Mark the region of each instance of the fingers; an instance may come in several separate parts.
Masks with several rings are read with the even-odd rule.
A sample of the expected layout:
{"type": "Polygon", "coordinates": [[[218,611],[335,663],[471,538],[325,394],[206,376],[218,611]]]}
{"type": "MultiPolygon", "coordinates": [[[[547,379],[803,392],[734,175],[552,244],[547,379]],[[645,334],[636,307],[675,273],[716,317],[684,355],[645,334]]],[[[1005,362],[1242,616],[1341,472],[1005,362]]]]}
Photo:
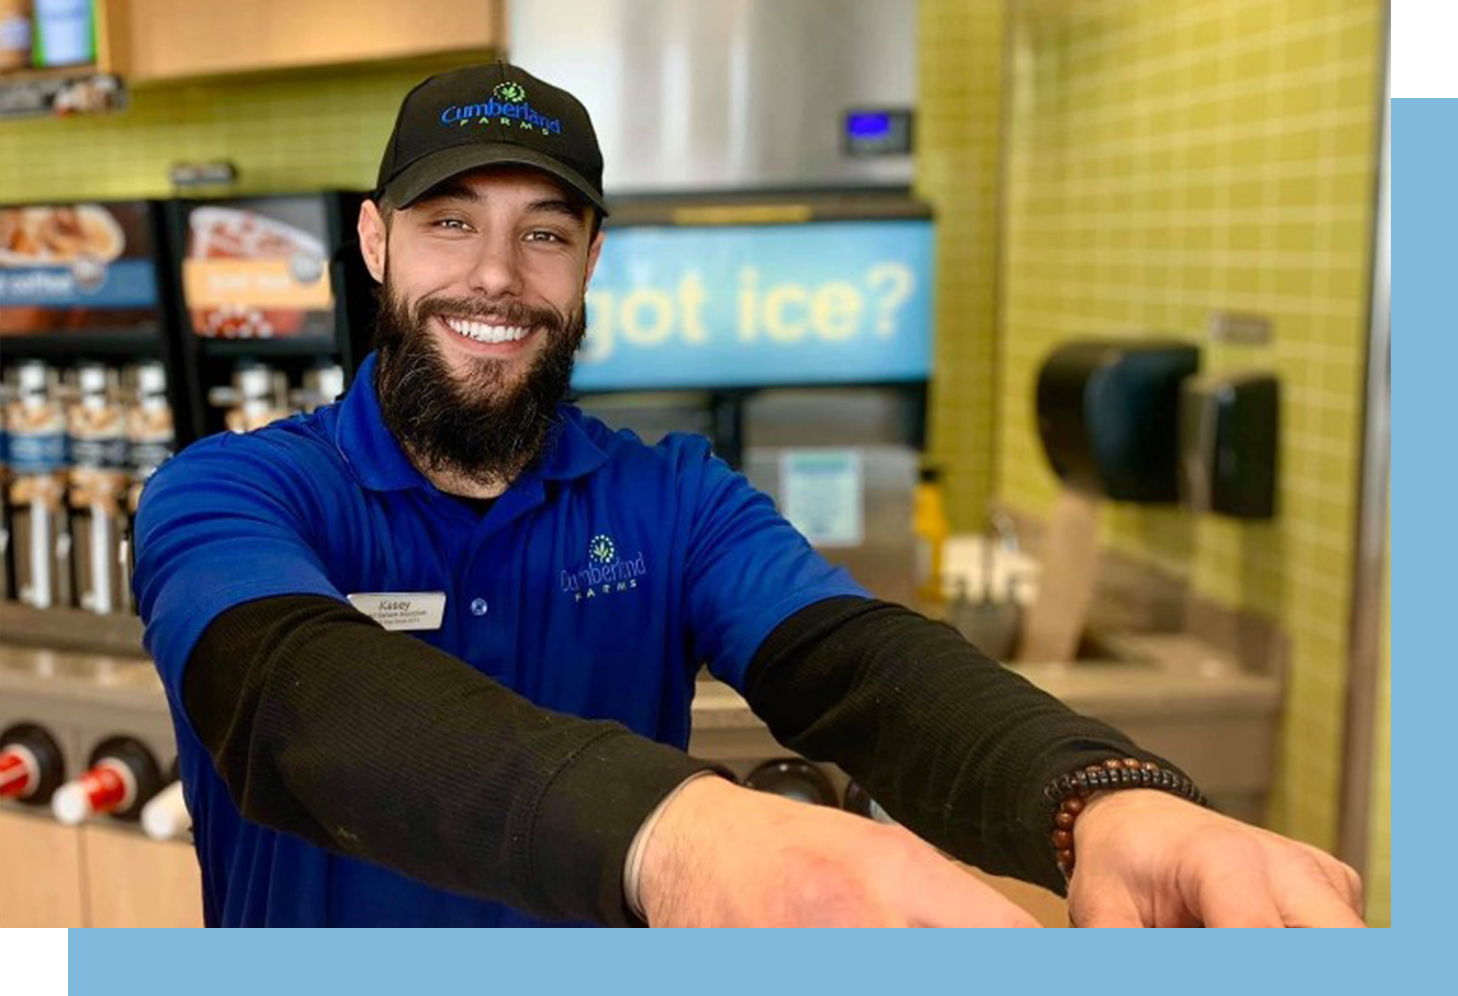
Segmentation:
{"type": "Polygon", "coordinates": [[[1361,883],[1355,872],[1348,866],[1320,852],[1304,855],[1309,859],[1304,862],[1293,861],[1285,866],[1280,902],[1286,924],[1293,927],[1366,927],[1361,915],[1361,883]]]}
{"type": "Polygon", "coordinates": [[[1083,928],[1141,928],[1147,925],[1132,894],[1120,884],[1107,881],[1085,884],[1076,882],[1070,892],[1070,926],[1083,928]]]}
{"type": "Polygon", "coordinates": [[[1199,887],[1198,909],[1206,927],[1363,927],[1364,923],[1346,894],[1352,889],[1347,867],[1320,853],[1312,855],[1282,848],[1263,855],[1265,860],[1248,859],[1219,874],[1208,876],[1199,887]]]}
{"type": "Polygon", "coordinates": [[[1271,897],[1271,889],[1262,864],[1255,862],[1234,863],[1219,873],[1206,876],[1199,884],[1196,907],[1206,927],[1284,927],[1286,922],[1271,897]]]}
{"type": "Polygon", "coordinates": [[[1362,880],[1356,871],[1348,865],[1323,852],[1309,846],[1305,849],[1311,853],[1322,874],[1338,895],[1343,898],[1352,909],[1361,912],[1364,908],[1364,892],[1362,880]]]}
{"type": "Polygon", "coordinates": [[[1286,925],[1293,927],[1342,927],[1355,928],[1367,926],[1362,918],[1345,899],[1323,884],[1305,890],[1288,901],[1285,916],[1286,925]]]}

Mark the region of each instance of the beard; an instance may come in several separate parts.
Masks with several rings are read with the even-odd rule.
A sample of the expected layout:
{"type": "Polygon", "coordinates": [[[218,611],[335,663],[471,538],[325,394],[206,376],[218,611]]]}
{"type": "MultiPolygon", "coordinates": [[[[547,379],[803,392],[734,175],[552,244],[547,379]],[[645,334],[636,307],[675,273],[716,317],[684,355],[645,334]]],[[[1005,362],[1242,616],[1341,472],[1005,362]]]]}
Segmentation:
{"type": "Polygon", "coordinates": [[[568,316],[550,307],[532,307],[515,300],[500,305],[473,298],[430,297],[410,305],[392,287],[387,270],[375,332],[375,347],[378,352],[376,386],[384,420],[409,455],[426,471],[459,475],[481,483],[509,482],[538,461],[558,420],[557,409],[568,393],[575,354],[586,332],[585,308],[582,299],[568,316]],[[466,357],[463,373],[454,371],[429,323],[435,317],[491,317],[507,324],[532,329],[546,341],[530,366],[514,385],[506,382],[507,361],[486,357],[466,357]]]}

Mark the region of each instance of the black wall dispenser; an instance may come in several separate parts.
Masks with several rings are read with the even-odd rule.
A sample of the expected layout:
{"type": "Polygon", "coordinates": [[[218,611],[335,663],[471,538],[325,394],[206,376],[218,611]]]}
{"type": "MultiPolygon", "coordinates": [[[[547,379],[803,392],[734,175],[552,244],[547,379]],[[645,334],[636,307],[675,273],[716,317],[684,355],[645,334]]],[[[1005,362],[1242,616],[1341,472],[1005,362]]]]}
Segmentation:
{"type": "Polygon", "coordinates": [[[1118,501],[1149,503],[1176,502],[1180,495],[1178,476],[1178,422],[1181,383],[1199,369],[1199,351],[1195,345],[1171,340],[1084,340],[1061,345],[1044,361],[1037,384],[1038,430],[1053,470],[1065,484],[1078,491],[1118,501]]]}
{"type": "Polygon", "coordinates": [[[1202,375],[1188,379],[1182,387],[1180,413],[1180,480],[1182,501],[1193,510],[1249,519],[1271,518],[1275,513],[1279,428],[1279,382],[1270,372],[1202,375]]]}

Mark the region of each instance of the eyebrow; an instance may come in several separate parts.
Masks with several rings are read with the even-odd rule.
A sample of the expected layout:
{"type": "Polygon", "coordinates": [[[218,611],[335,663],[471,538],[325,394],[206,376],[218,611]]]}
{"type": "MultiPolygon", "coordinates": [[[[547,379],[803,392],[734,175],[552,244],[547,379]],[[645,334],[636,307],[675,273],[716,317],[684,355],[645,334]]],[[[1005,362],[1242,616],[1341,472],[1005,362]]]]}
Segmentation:
{"type": "MultiPolygon", "coordinates": [[[[417,200],[416,206],[444,200],[460,200],[472,203],[484,203],[486,196],[472,187],[460,182],[447,181],[430,191],[417,200]]],[[[577,221],[584,219],[581,207],[561,197],[549,197],[530,202],[526,208],[526,213],[546,213],[562,215],[577,221]]]]}

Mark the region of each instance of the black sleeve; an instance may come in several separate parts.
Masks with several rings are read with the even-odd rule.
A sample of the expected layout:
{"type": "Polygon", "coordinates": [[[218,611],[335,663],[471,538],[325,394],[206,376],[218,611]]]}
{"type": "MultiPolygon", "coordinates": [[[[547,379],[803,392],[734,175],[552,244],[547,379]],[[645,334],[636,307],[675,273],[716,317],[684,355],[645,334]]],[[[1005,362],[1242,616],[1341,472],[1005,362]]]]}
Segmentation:
{"type": "Polygon", "coordinates": [[[780,742],[812,759],[835,762],[861,783],[887,812],[920,836],[958,858],[996,874],[1011,875],[1063,893],[1065,887],[1050,840],[1055,805],[1043,797],[1043,788],[1057,776],[1111,757],[1134,757],[1180,771],[1166,760],[1140,749],[1115,728],[1078,714],[977,650],[953,628],[891,603],[840,596],[808,606],[779,625],[758,650],[746,677],[746,699],[780,742]]]}
{"type": "Polygon", "coordinates": [[[581,719],[538,707],[450,655],[403,633],[387,632],[361,613],[333,599],[303,595],[266,598],[234,607],[212,621],[190,656],[183,681],[186,712],[244,817],[339,853],[375,862],[432,886],[500,902],[545,918],[635,924],[624,903],[621,872],[635,831],[663,797],[692,773],[713,767],[611,722],[581,719]]]}

